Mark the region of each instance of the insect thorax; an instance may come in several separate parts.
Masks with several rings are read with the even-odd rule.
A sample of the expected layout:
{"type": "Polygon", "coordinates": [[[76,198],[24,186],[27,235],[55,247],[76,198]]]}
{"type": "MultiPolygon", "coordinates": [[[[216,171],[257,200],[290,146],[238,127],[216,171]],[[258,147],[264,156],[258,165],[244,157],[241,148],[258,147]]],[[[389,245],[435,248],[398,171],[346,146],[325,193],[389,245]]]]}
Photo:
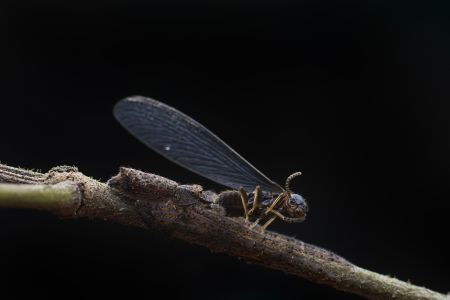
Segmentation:
{"type": "MultiPolygon", "coordinates": [[[[243,216],[243,206],[241,197],[239,191],[233,190],[228,190],[220,193],[217,198],[216,202],[225,209],[228,216],[234,217],[243,216]]],[[[269,206],[273,201],[274,197],[278,196],[265,193],[262,194],[262,199],[259,200],[260,205],[258,210],[262,211],[269,206]]],[[[247,195],[248,199],[248,203],[247,208],[249,209],[252,207],[254,199],[254,193],[248,193],[247,195]]],[[[255,216],[259,215],[259,213],[255,211],[255,216]]]]}

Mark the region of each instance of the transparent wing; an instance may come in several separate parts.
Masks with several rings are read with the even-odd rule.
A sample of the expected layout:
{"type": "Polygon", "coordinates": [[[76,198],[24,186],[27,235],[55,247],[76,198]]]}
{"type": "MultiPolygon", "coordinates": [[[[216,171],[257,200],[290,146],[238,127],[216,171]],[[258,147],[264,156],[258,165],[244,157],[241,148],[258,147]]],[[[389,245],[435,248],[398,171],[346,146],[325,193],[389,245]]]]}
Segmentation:
{"type": "Polygon", "coordinates": [[[114,114],[117,120],[132,134],[142,142],[155,151],[170,160],[198,174],[225,186],[235,189],[242,187],[249,192],[253,190],[259,184],[264,191],[281,192],[282,188],[276,183],[272,181],[254,167],[235,151],[209,130],[185,114],[163,103],[146,97],[135,96],[124,99],[117,103],[114,109],[114,114]]]}

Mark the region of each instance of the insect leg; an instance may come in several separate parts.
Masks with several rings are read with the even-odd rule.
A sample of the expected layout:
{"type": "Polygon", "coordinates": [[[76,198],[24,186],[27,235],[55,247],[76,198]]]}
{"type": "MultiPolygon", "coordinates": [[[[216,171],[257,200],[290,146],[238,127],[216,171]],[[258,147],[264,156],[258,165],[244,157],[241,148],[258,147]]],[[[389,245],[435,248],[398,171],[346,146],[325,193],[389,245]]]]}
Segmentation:
{"type": "Polygon", "coordinates": [[[242,203],[245,216],[245,219],[248,220],[248,216],[249,214],[247,206],[248,206],[248,198],[247,194],[243,188],[241,186],[238,191],[239,191],[240,196],[242,203]]]}
{"type": "Polygon", "coordinates": [[[282,220],[285,222],[290,223],[296,223],[303,222],[305,219],[305,217],[299,218],[293,218],[287,217],[282,214],[279,211],[273,210],[272,209],[271,213],[277,216],[282,220]]]}
{"type": "Polygon", "coordinates": [[[267,229],[266,228],[279,216],[276,215],[274,216],[265,223],[262,227],[263,231],[267,229]]]}
{"type": "Polygon", "coordinates": [[[248,215],[250,215],[252,214],[259,208],[260,204],[259,202],[261,197],[262,197],[261,190],[260,186],[256,186],[254,193],[254,196],[252,208],[248,211],[248,215]]]}
{"type": "Polygon", "coordinates": [[[275,210],[271,210],[270,213],[272,213],[274,216],[267,221],[262,227],[263,230],[266,230],[269,225],[278,217],[282,220],[288,223],[302,222],[306,218],[293,218],[287,217],[280,213],[279,211],[275,210]]]}
{"type": "MultiPolygon", "coordinates": [[[[252,229],[260,222],[263,217],[274,211],[273,208],[283,199],[284,193],[283,193],[279,195],[278,196],[273,202],[270,207],[267,208],[263,214],[264,215],[260,217],[249,227],[252,229]]],[[[267,226],[275,220],[268,220],[264,226],[268,227],[267,226]]]]}
{"type": "Polygon", "coordinates": [[[274,207],[284,198],[285,194],[286,193],[282,193],[278,195],[278,196],[269,207],[265,210],[264,215],[266,215],[272,211],[273,211],[274,207]]]}
{"type": "Polygon", "coordinates": [[[259,225],[257,224],[261,221],[261,217],[257,219],[250,227],[250,229],[252,229],[257,225],[259,225]]]}
{"type": "MultiPolygon", "coordinates": [[[[273,210],[269,212],[274,215],[271,219],[269,219],[262,227],[264,231],[278,216],[282,221],[283,221],[287,223],[299,223],[304,221],[305,219],[305,217],[297,218],[286,217],[278,211],[277,210],[273,210]]],[[[250,227],[252,230],[261,220],[261,218],[258,218],[250,227]]]]}

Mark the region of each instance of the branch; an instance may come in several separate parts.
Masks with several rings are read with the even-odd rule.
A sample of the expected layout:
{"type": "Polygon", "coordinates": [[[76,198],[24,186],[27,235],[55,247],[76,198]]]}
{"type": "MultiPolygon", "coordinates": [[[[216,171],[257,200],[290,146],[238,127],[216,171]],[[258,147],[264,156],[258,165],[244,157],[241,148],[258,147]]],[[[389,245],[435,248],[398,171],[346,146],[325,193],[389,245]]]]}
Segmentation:
{"type": "Polygon", "coordinates": [[[41,210],[53,212],[65,217],[73,216],[81,203],[81,196],[78,187],[75,182],[67,181],[52,185],[27,185],[5,184],[0,184],[0,207],[23,208],[41,210]]]}
{"type": "Polygon", "coordinates": [[[248,262],[275,269],[326,285],[371,299],[450,299],[445,295],[355,266],[343,258],[329,251],[280,234],[267,231],[263,232],[259,226],[251,230],[244,218],[231,218],[226,216],[223,208],[211,204],[211,200],[217,195],[209,191],[203,191],[199,185],[181,185],[171,180],[152,174],[122,167],[120,173],[109,180],[107,184],[99,182],[80,173],[74,167],[57,167],[44,174],[10,167],[0,164],[0,182],[6,182],[10,184],[0,184],[0,207],[12,207],[45,210],[64,218],[90,218],[110,220],[126,225],[166,232],[170,236],[207,247],[214,252],[219,252],[242,258],[248,262]]]}

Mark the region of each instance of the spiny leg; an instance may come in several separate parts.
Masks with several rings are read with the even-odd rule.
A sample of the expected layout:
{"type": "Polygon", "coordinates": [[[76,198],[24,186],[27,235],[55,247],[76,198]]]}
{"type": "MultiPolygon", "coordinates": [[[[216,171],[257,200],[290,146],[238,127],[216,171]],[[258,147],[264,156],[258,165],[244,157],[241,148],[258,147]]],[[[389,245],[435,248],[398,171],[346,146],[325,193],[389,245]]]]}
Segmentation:
{"type": "Polygon", "coordinates": [[[254,196],[252,208],[248,211],[248,215],[250,215],[252,214],[259,208],[260,204],[259,202],[262,196],[261,191],[261,190],[260,186],[256,186],[255,190],[254,191],[254,196]]]}
{"type": "Polygon", "coordinates": [[[245,220],[248,220],[248,216],[249,214],[247,206],[248,206],[248,198],[247,194],[243,188],[241,186],[238,191],[239,192],[242,203],[245,216],[245,220]]]}

